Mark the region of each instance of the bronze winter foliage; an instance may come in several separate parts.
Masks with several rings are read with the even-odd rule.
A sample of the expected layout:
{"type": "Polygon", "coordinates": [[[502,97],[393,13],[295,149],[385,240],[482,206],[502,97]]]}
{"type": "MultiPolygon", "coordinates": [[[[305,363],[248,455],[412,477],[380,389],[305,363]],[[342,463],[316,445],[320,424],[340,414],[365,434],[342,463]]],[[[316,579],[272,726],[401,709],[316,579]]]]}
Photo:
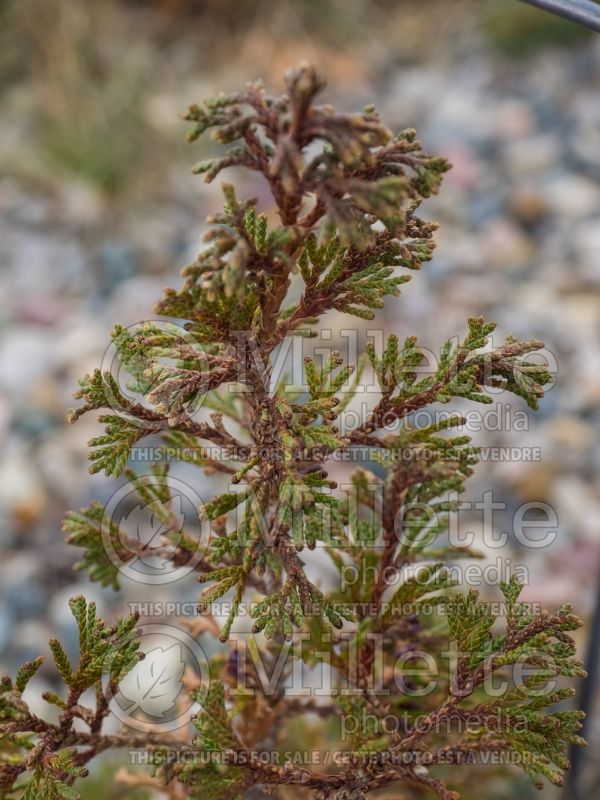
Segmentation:
{"type": "MultiPolygon", "coordinates": [[[[199,549],[198,530],[178,531],[173,521],[167,462],[157,461],[144,481],[127,465],[138,442],[157,440],[202,470],[222,474],[230,487],[199,509],[212,534],[194,568],[202,587],[195,633],[213,629],[224,645],[213,661],[209,683],[191,688],[199,709],[188,740],[166,734],[105,733],[107,680],[113,690],[138,661],[135,616],[107,625],[81,596],[70,604],[79,633],[79,661],[75,665],[56,639],[50,650],[66,690],[62,696],[46,693],[45,700],[59,708],[58,723],[49,723],[31,711],[22,693],[42,661],[29,662],[0,685],[0,797],[77,798],[74,784],[93,757],[109,748],[144,748],[157,756],[153,781],[172,797],[239,798],[255,785],[276,796],[279,787],[293,785],[301,798],[363,798],[378,789],[415,786],[447,800],[459,796],[439,775],[440,764],[461,770],[485,753],[511,754],[537,785],[544,777],[559,785],[567,767],[566,748],[578,739],[581,713],[556,706],[573,694],[556,679],[584,675],[569,633],[581,625],[568,607],[538,612],[518,600],[522,586],[515,576],[498,587],[499,614],[473,590],[457,591],[450,565],[479,554],[447,540],[447,522],[479,453],[456,428],[464,424],[460,414],[448,414],[423,427],[412,423],[416,411],[460,399],[491,403],[489,389],[510,391],[535,409],[552,377],[538,359],[529,358],[543,343],[511,339],[490,348],[493,324],[469,318],[464,335],[443,345],[434,369],[423,371],[424,353],[416,338],[389,336],[381,352],[371,345],[358,364],[344,365],[339,353],[304,358],[305,388],[296,392],[274,371],[275,353],[288,336],[315,337],[321,317],[331,310],[367,321],[431,258],[435,225],[417,216],[422,201],[438,191],[448,162],[426,154],[412,129],[391,134],[372,107],[351,115],[315,102],[325,83],[311,66],[303,66],[286,74],[286,94],[271,98],[260,84],[189,107],[190,142],[209,130],[224,147],[220,156],[194,168],[210,182],[226,167],[242,166],[261,174],[268,183],[280,217],[275,226],[253,199],[241,200],[231,185],[224,184],[225,208],[211,218],[204,250],[184,271],[182,288],[168,290],[153,310],[166,321],[116,329],[112,341],[129,385],[101,369],[82,378],[71,420],[97,409],[105,432],[90,441],[91,471],[126,477],[164,525],[164,556],[185,564],[199,549]],[[237,664],[231,637],[243,605],[252,601],[253,642],[271,672],[282,650],[312,666],[327,663],[335,677],[329,696],[286,697],[284,690],[265,691],[251,662],[237,664]],[[259,752],[290,746],[290,718],[304,720],[335,718],[352,733],[343,767],[265,762],[259,752]],[[365,369],[372,369],[379,386],[379,401],[362,421],[350,429],[339,424],[365,369]],[[332,459],[368,449],[375,455],[340,488],[327,473],[332,459]],[[302,553],[313,549],[340,574],[339,589],[322,590],[302,553]],[[427,670],[415,668],[419,652],[437,656],[453,647],[457,657],[437,665],[435,686],[427,670]],[[492,679],[504,680],[505,690],[490,697],[486,687],[492,679]],[[198,756],[180,761],[159,758],[167,750],[198,756]],[[216,626],[212,615],[226,599],[229,611],[216,626]],[[398,687],[398,663],[406,666],[405,692],[398,687]],[[513,666],[526,664],[526,677],[516,681],[513,666]],[[360,578],[345,586],[340,576],[349,570],[360,578]],[[82,694],[94,688],[96,701],[83,703],[82,694]]],[[[65,518],[68,541],[84,552],[78,566],[103,585],[119,589],[119,570],[107,553],[103,506],[96,503],[65,518]]],[[[124,562],[144,548],[111,523],[107,535],[124,562]]]]}

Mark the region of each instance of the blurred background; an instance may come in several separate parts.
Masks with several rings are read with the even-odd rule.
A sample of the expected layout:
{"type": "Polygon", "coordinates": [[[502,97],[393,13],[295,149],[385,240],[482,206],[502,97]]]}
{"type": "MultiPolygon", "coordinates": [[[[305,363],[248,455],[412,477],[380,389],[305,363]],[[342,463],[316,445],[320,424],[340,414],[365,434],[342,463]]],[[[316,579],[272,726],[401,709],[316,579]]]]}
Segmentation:
{"type": "MultiPolygon", "coordinates": [[[[0,379],[0,672],[9,671],[36,654],[52,632],[69,635],[67,599],[79,590],[96,599],[109,616],[123,607],[123,596],[103,592],[71,570],[77,552],[63,544],[60,526],[66,510],[109,498],[117,483],[87,475],[85,440],[99,431],[92,414],[71,428],[64,421],[78,378],[99,364],[116,321],[128,326],[146,318],[165,285],[178,285],[178,269],[196,254],[206,215],[219,206],[220,190],[191,175],[190,166],[214,149],[209,140],[186,146],[180,114],[188,104],[260,77],[278,91],[284,69],[308,58],[328,75],[327,97],[347,110],[374,101],[390,128],[415,127],[428,151],[447,156],[454,165],[439,197],[428,203],[425,214],[441,222],[435,259],[381,316],[387,333],[416,334],[429,348],[464,330],[466,316],[480,314],[499,323],[499,332],[543,339],[558,363],[558,380],[523,433],[507,422],[474,434],[477,444],[541,448],[537,461],[485,462],[469,485],[474,497],[491,488],[512,509],[531,499],[550,503],[559,517],[559,534],[552,547],[511,553],[528,567],[534,588],[528,598],[555,605],[568,599],[587,622],[580,639],[584,649],[591,625],[600,559],[600,37],[514,0],[280,0],[276,4],[254,0],[5,0],[0,3],[0,379]]],[[[535,791],[517,773],[490,779],[486,798],[534,797],[535,791]]],[[[85,797],[141,797],[143,792],[109,784],[101,773],[81,787],[85,797]]],[[[583,797],[600,797],[598,767],[589,758],[582,775],[583,797]]],[[[600,714],[594,715],[586,733],[593,746],[600,744],[600,714]]],[[[269,200],[247,175],[238,175],[244,190],[269,200]]],[[[544,789],[543,797],[556,798],[556,790],[544,789]]],[[[482,797],[476,786],[464,796],[482,797]]]]}

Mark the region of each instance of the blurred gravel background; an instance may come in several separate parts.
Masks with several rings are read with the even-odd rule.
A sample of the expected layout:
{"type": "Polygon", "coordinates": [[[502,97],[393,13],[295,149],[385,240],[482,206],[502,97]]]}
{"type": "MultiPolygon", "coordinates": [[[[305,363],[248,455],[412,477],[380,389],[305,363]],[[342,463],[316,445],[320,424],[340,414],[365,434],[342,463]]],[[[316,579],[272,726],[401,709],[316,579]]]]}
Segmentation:
{"type": "MultiPolygon", "coordinates": [[[[62,543],[60,525],[65,511],[111,495],[117,483],[86,475],[86,439],[98,430],[91,415],[72,428],[64,423],[77,378],[98,364],[114,323],[131,324],[145,318],[164,285],[177,285],[179,268],[196,253],[206,214],[219,204],[219,190],[190,175],[190,168],[212,145],[183,145],[184,127],[177,115],[190,103],[258,76],[280,89],[282,69],[305,58],[317,62],[329,76],[328,96],[348,109],[375,100],[389,127],[415,126],[428,151],[448,156],[455,166],[427,213],[441,223],[435,259],[385,312],[386,332],[415,333],[430,348],[463,330],[466,316],[480,314],[499,322],[499,332],[543,339],[558,362],[558,380],[524,433],[506,429],[474,433],[477,444],[541,447],[541,461],[484,463],[470,485],[474,497],[490,488],[513,509],[526,500],[548,501],[559,515],[559,537],[550,549],[512,552],[530,569],[533,598],[554,604],[569,599],[589,623],[600,563],[600,38],[510,0],[439,2],[296,1],[235,3],[231,0],[146,2],[24,0],[0,3],[0,296],[0,434],[0,667],[3,672],[35,654],[55,629],[66,636],[67,598],[79,590],[95,596],[109,615],[128,597],[104,594],[71,571],[77,553],[62,543]]],[[[600,743],[600,715],[595,715],[588,736],[600,743]]],[[[240,175],[248,190],[268,202],[263,189],[240,175]]],[[[504,784],[492,790],[493,797],[512,797],[513,788],[504,784]]]]}

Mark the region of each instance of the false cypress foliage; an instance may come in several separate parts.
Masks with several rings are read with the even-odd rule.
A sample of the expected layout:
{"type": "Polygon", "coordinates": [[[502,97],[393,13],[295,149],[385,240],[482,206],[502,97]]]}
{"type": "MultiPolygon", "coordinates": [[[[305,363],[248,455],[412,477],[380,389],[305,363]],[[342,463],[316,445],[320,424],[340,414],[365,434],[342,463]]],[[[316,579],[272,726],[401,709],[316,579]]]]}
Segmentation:
{"type": "Polygon", "coordinates": [[[99,743],[93,734],[98,732],[108,712],[102,688],[103,678],[115,688],[142,656],[134,634],[137,618],[132,615],[109,626],[97,615],[95,603],[88,603],[81,595],[70,600],[70,608],[78,630],[78,662],[74,664],[58,639],[51,639],[49,645],[55,669],[66,687],[64,693],[44,692],[42,699],[59,710],[59,724],[50,724],[31,711],[23,696],[28,684],[42,665],[43,657],[24,663],[13,680],[5,676],[0,685],[0,741],[2,745],[0,765],[0,791],[2,797],[19,797],[27,800],[63,798],[73,800],[80,795],[72,786],[75,779],[88,775],[85,765],[97,752],[99,743]],[[96,708],[85,707],[79,700],[88,689],[96,690],[96,708]],[[90,732],[87,736],[76,727],[82,721],[90,732]],[[85,752],[78,749],[78,745],[88,745],[85,752]]]}
{"type": "MultiPolygon", "coordinates": [[[[199,163],[193,170],[210,182],[227,166],[244,166],[267,180],[279,213],[278,225],[226,183],[224,209],[211,218],[204,250],[183,272],[184,285],[167,291],[154,310],[167,321],[114,331],[113,344],[129,385],[100,370],[82,378],[71,420],[97,409],[106,432],[90,441],[91,471],[124,476],[172,534],[168,467],[157,463],[143,482],[127,465],[133,447],[151,435],[201,469],[226,474],[231,486],[200,509],[212,530],[208,551],[197,562],[201,610],[209,614],[220,599],[230,600],[231,612],[221,624],[220,639],[227,642],[243,601],[254,600],[252,648],[272,666],[283,647],[310,665],[333,664],[338,678],[330,705],[304,698],[285,704],[282,694],[266,694],[251,664],[232,678],[231,658],[215,657],[210,685],[193,691],[199,706],[190,743],[145,739],[150,749],[179,747],[219,757],[157,766],[156,776],[167,788],[177,783],[191,797],[237,798],[253,786],[296,785],[303,797],[360,798],[381,787],[412,783],[447,799],[459,795],[435,774],[437,764],[462,763],[485,752],[515,754],[536,784],[544,777],[558,785],[567,766],[565,748],[579,740],[580,713],[555,707],[571,695],[571,688],[542,689],[550,679],[583,675],[569,632],[581,624],[568,607],[535,613],[518,600],[522,588],[516,577],[499,587],[506,612],[498,617],[474,591],[458,591],[448,565],[479,553],[448,543],[447,518],[477,461],[477,448],[455,429],[465,421],[451,413],[425,427],[413,424],[415,411],[457,399],[491,403],[490,390],[505,389],[535,408],[551,378],[546,368],[528,359],[543,344],[513,339],[490,347],[493,324],[469,318],[464,335],[443,345],[434,371],[423,372],[424,353],[416,338],[390,336],[380,354],[371,346],[357,365],[344,365],[339,353],[304,360],[307,392],[292,392],[284,379],[272,385],[273,353],[287,336],[315,337],[320,316],[331,311],[368,320],[431,258],[435,225],[417,216],[422,201],[437,192],[448,162],[426,154],[412,129],[391,134],[371,106],[353,115],[314,102],[325,84],[313,68],[304,66],[286,75],[286,94],[270,98],[259,83],[188,108],[191,142],[209,130],[224,149],[219,157],[199,163]],[[276,743],[283,715],[310,712],[369,721],[355,727],[348,766],[332,774],[291,764],[275,766],[255,757],[255,750],[276,743]],[[454,646],[455,662],[438,666],[435,688],[415,698],[392,681],[399,654],[423,650],[438,655],[454,646]],[[359,425],[342,433],[336,423],[369,363],[380,387],[380,401],[359,425]],[[355,470],[350,489],[342,493],[327,474],[327,459],[366,445],[375,450],[383,480],[368,469],[355,470]],[[338,571],[352,569],[359,579],[326,594],[314,583],[300,552],[319,547],[338,571]],[[490,697],[485,686],[490,677],[506,677],[506,691],[490,697]],[[527,677],[519,682],[511,679],[514,664],[527,664],[527,677]],[[291,303],[287,298],[292,280],[302,287],[291,303]],[[210,421],[198,421],[198,406],[210,410],[210,421]],[[381,683],[373,684],[373,669],[381,660],[381,683]],[[268,719],[267,731],[256,720],[268,719]]],[[[79,695],[100,680],[99,665],[109,659],[115,686],[136,660],[133,617],[107,628],[81,597],[71,603],[80,634],[80,664],[74,668],[57,640],[50,649],[69,697],[46,696],[63,711],[58,729],[30,713],[21,693],[41,661],[24,664],[14,681],[4,680],[0,696],[1,774],[3,797],[77,797],[72,785],[96,751],[133,743],[131,737],[105,737],[100,730],[107,710],[99,690],[96,710],[82,707],[79,695]],[[89,727],[85,735],[72,729],[74,717],[89,727]]],[[[79,566],[104,585],[118,588],[118,569],[106,553],[105,536],[125,562],[136,547],[96,503],[66,517],[67,540],[84,551],[79,566]]],[[[179,532],[171,543],[183,559],[198,548],[197,532],[179,532]]],[[[411,688],[428,685],[429,677],[411,670],[411,688]]]]}

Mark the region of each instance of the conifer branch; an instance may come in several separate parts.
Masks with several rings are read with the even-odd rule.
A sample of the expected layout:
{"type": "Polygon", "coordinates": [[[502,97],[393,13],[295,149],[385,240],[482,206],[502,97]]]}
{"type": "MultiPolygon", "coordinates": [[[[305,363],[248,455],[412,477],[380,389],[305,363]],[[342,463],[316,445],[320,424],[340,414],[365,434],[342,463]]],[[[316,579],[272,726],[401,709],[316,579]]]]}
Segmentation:
{"type": "MultiPolygon", "coordinates": [[[[307,393],[288,391],[275,374],[275,350],[288,335],[314,336],[319,318],[329,310],[368,320],[432,257],[436,225],[417,216],[422,202],[438,191],[448,162],[425,152],[412,129],[389,132],[373,107],[345,115],[315,101],[325,84],[314,68],[305,65],[286,74],[286,94],[271,98],[259,83],[188,108],[191,142],[208,130],[227,148],[220,157],[199,163],[193,170],[210,182],[229,166],[242,166],[265,176],[281,223],[273,226],[254,199],[239,199],[232,185],[223,185],[224,208],[210,218],[203,250],[183,271],[183,286],[167,290],[154,310],[166,320],[127,329],[117,326],[112,337],[120,376],[99,369],[81,379],[70,421],[97,410],[106,432],[90,441],[92,470],[123,476],[165,527],[151,555],[177,566],[187,564],[199,545],[198,537],[179,529],[173,512],[168,470],[157,460],[144,477],[129,468],[134,447],[153,434],[186,463],[227,476],[230,488],[202,505],[201,516],[212,526],[208,549],[194,561],[203,618],[185,621],[195,636],[207,631],[230,647],[243,604],[252,600],[253,647],[272,671],[285,648],[311,666],[330,664],[336,685],[328,702],[285,696],[284,671],[271,695],[266,693],[256,664],[240,664],[237,652],[212,658],[209,684],[190,688],[197,709],[191,737],[102,731],[112,715],[103,680],[114,694],[138,661],[135,616],[107,625],[81,596],[70,603],[80,642],[77,660],[55,639],[49,649],[66,692],[43,695],[60,713],[55,724],[32,713],[22,694],[43,663],[36,658],[0,684],[0,785],[3,797],[77,798],[75,784],[95,756],[111,748],[142,748],[157,757],[152,786],[179,787],[186,795],[224,800],[242,797],[253,787],[296,786],[318,800],[360,800],[383,786],[411,784],[447,800],[459,797],[436,773],[436,768],[493,753],[517,755],[532,781],[562,782],[568,744],[579,743],[580,712],[551,708],[571,695],[569,686],[539,693],[543,681],[585,676],[570,635],[580,624],[569,607],[533,613],[519,598],[522,587],[515,576],[499,586],[507,609],[501,620],[475,591],[459,592],[449,566],[458,559],[478,557],[476,548],[456,547],[448,538],[448,519],[477,461],[478,449],[456,431],[465,421],[455,413],[421,428],[414,422],[416,410],[458,399],[490,403],[490,390],[505,389],[535,409],[552,376],[530,357],[544,347],[540,341],[492,343],[494,325],[474,316],[461,340],[446,342],[429,374],[423,373],[424,352],[415,337],[389,337],[381,353],[371,346],[359,364],[344,365],[339,353],[303,359],[307,393]],[[337,770],[264,761],[260,752],[279,747],[283,717],[333,714],[340,723],[370,717],[349,739],[347,765],[337,770]],[[452,645],[457,648],[456,664],[442,667],[434,691],[415,702],[394,685],[397,652],[441,652],[452,645]],[[367,359],[378,383],[381,397],[369,417],[342,434],[338,424],[367,359]],[[356,470],[345,496],[328,474],[328,460],[365,446],[373,447],[383,478],[367,469],[356,470]],[[318,547],[340,576],[351,569],[361,579],[327,591],[318,585],[303,551],[318,547]],[[493,699],[485,694],[486,677],[505,674],[517,663],[528,664],[528,678],[493,699]],[[229,612],[220,626],[211,615],[212,606],[229,599],[229,612]],[[87,689],[95,690],[96,705],[82,702],[87,689]],[[382,664],[380,685],[374,679],[378,658],[382,664]]],[[[84,551],[78,567],[106,586],[118,589],[121,563],[150,554],[148,546],[125,533],[97,502],[65,519],[68,541],[84,551]]]]}

